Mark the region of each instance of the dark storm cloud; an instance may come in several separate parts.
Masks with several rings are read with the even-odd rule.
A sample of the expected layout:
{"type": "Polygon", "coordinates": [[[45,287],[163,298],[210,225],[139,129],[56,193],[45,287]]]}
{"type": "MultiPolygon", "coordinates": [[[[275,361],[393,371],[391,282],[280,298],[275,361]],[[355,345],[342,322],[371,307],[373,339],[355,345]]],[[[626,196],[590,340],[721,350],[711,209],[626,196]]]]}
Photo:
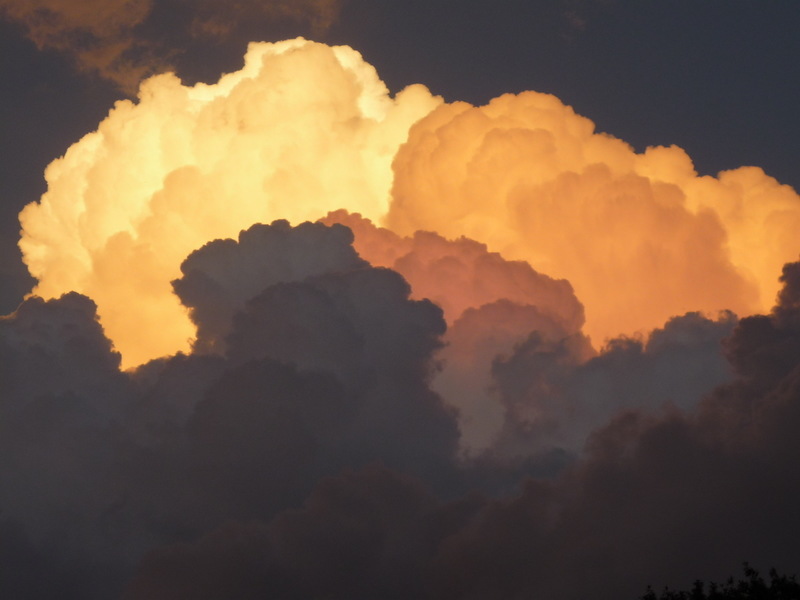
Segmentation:
{"type": "MultiPolygon", "coordinates": [[[[118,454],[124,453],[128,437],[118,424],[126,419],[135,397],[132,385],[118,369],[120,357],[114,353],[97,320],[93,301],[72,292],[56,300],[27,299],[14,314],[0,319],[0,456],[0,511],[0,548],[11,558],[3,563],[13,571],[10,585],[38,597],[82,598],[87,579],[100,588],[121,577],[118,567],[121,556],[116,547],[117,537],[108,512],[118,500],[116,486],[118,454]],[[92,563],[102,566],[103,574],[94,579],[92,563]]],[[[135,534],[124,541],[136,545],[135,534]]]]}
{"type": "Polygon", "coordinates": [[[649,582],[657,588],[673,580],[687,586],[694,577],[722,577],[742,560],[792,569],[800,558],[795,543],[800,530],[795,508],[800,496],[796,475],[800,397],[799,356],[791,350],[800,335],[797,304],[800,264],[786,266],[780,304],[770,316],[745,318],[727,343],[734,356],[736,381],[720,387],[692,412],[647,417],[635,412],[622,414],[594,435],[587,457],[555,485],[529,484],[517,499],[489,503],[478,520],[445,543],[438,559],[444,588],[439,598],[478,598],[498,590],[509,596],[542,596],[550,598],[633,598],[649,582]],[[780,359],[781,368],[761,362],[767,354],[780,359]],[[485,563],[487,569],[468,568],[485,563]]]}
{"type": "Polygon", "coordinates": [[[737,320],[729,313],[712,320],[693,313],[673,319],[644,342],[622,339],[595,353],[582,335],[533,307],[498,301],[465,311],[459,322],[478,321],[462,348],[492,344],[484,334],[494,328],[532,327],[534,331],[508,352],[485,351],[506,425],[492,447],[467,459],[457,457],[457,418],[429,385],[445,328],[441,310],[427,300],[412,300],[409,284],[395,271],[368,265],[352,252],[352,237],[344,227],[306,224],[293,228],[281,222],[253,227],[235,240],[214,241],[188,258],[178,287],[187,299],[213,287],[217,300],[194,312],[195,321],[223,343],[212,352],[162,358],[127,374],[119,371],[119,357],[103,334],[92,301],[75,293],[47,302],[33,297],[0,323],[3,393],[0,403],[0,479],[14,484],[0,487],[0,553],[15,570],[8,585],[33,597],[111,598],[125,592],[128,598],[231,597],[431,598],[542,597],[559,599],[636,597],[648,585],[681,585],[696,577],[721,578],[744,559],[790,570],[799,558],[794,543],[800,533],[795,507],[800,497],[795,473],[800,419],[800,263],[786,266],[778,306],[768,315],[737,320]]]}
{"type": "Polygon", "coordinates": [[[2,406],[4,410],[24,410],[30,402],[67,394],[86,401],[103,422],[118,410],[114,403],[101,401],[104,396],[124,390],[125,378],[119,372],[120,356],[113,349],[97,319],[95,303],[86,297],[75,293],[69,293],[59,299],[46,301],[35,296],[23,302],[15,312],[0,319],[0,372],[3,383],[2,406]]]}
{"type": "Polygon", "coordinates": [[[658,413],[666,409],[691,410],[713,388],[730,380],[732,376],[731,368],[722,353],[722,341],[730,335],[737,321],[734,315],[723,312],[716,321],[694,313],[672,318],[662,329],[655,329],[646,341],[628,338],[613,339],[597,356],[592,356],[587,340],[580,334],[556,337],[537,330],[511,352],[498,356],[492,364],[492,376],[505,417],[503,428],[496,442],[496,450],[505,456],[528,455],[540,448],[558,447],[579,454],[592,430],[621,412],[631,410],[658,413]]]}
{"type": "Polygon", "coordinates": [[[157,550],[146,558],[124,597],[128,599],[209,598],[258,598],[269,597],[302,598],[320,597],[360,599],[375,598],[423,598],[425,565],[432,557],[437,537],[458,521],[450,516],[450,524],[437,512],[438,500],[417,482],[380,467],[374,466],[322,481],[300,509],[284,512],[268,525],[256,523],[230,523],[209,534],[194,545],[183,544],[157,550]]]}
{"type": "MultiPolygon", "coordinates": [[[[351,231],[339,225],[304,224],[292,229],[281,220],[269,226],[255,226],[241,235],[237,246],[231,240],[207,245],[184,262],[186,277],[174,283],[184,298],[200,288],[211,303],[192,313],[200,331],[212,329],[206,324],[232,320],[226,339],[228,359],[235,365],[266,359],[292,364],[303,370],[333,374],[353,403],[349,425],[338,434],[338,450],[358,461],[362,453],[392,465],[433,473],[450,459],[457,437],[454,415],[428,387],[432,354],[439,346],[444,327],[440,309],[428,301],[410,301],[410,287],[395,271],[370,267],[353,252],[351,231]],[[417,440],[412,446],[406,443],[411,437],[417,440]]],[[[308,409],[306,419],[322,417],[325,411],[308,409]]],[[[341,407],[334,412],[340,417],[347,413],[341,407]]]]}
{"type": "MultiPolygon", "coordinates": [[[[267,520],[277,511],[299,503],[321,477],[378,460],[394,468],[419,475],[435,489],[455,479],[453,458],[458,433],[454,415],[428,387],[432,355],[445,328],[440,309],[427,301],[410,301],[408,284],[395,272],[370,267],[353,253],[347,228],[306,224],[293,229],[279,222],[242,233],[240,251],[231,253],[232,240],[210,244],[188,262],[208,274],[221,265],[240,272],[214,281],[228,302],[205,306],[202,316],[221,324],[233,314],[225,354],[178,356],[151,362],[132,374],[119,372],[119,357],[103,335],[92,300],[74,293],[48,302],[33,297],[0,323],[0,353],[3,359],[2,429],[0,475],[15,486],[2,488],[3,553],[34,556],[53,573],[55,589],[75,580],[80,598],[112,597],[127,571],[146,548],[199,535],[230,518],[267,520]],[[94,564],[102,564],[107,577],[97,578],[85,573],[94,564]],[[279,266],[263,271],[271,256],[279,266]]],[[[36,571],[18,573],[19,586],[32,585],[36,571]]]]}
{"type": "Polygon", "coordinates": [[[278,221],[269,226],[256,225],[241,233],[238,240],[215,240],[189,255],[181,266],[183,276],[172,284],[183,305],[190,307],[190,314],[198,330],[194,350],[201,352],[224,351],[224,337],[230,333],[233,314],[244,306],[245,302],[273,283],[299,281],[313,275],[334,271],[346,271],[367,265],[359,259],[352,246],[352,233],[344,227],[326,227],[320,224],[304,223],[293,230],[287,221],[278,221]],[[260,261],[259,256],[269,257],[260,261]]]}
{"type": "MultiPolygon", "coordinates": [[[[594,435],[585,460],[574,465],[563,477],[548,482],[528,480],[516,496],[500,500],[474,496],[445,504],[416,483],[384,469],[370,469],[321,482],[301,509],[284,512],[268,523],[228,524],[193,544],[164,547],[149,554],[129,587],[128,598],[174,598],[196,591],[200,597],[259,597],[272,593],[283,597],[396,598],[479,599],[490,597],[543,597],[555,600],[589,598],[614,599],[639,597],[648,583],[658,587],[666,583],[688,585],[696,577],[720,578],[743,560],[791,569],[800,558],[795,542],[800,532],[796,509],[800,494],[797,478],[800,373],[796,356],[781,368],[758,367],[759,359],[770,354],[786,357],[787,340],[800,338],[800,264],[787,265],[779,307],[769,316],[744,319],[727,343],[735,357],[736,380],[720,387],[694,410],[650,417],[634,411],[618,415],[594,435]]],[[[691,315],[662,331],[656,344],[714,326],[691,315]]]]}

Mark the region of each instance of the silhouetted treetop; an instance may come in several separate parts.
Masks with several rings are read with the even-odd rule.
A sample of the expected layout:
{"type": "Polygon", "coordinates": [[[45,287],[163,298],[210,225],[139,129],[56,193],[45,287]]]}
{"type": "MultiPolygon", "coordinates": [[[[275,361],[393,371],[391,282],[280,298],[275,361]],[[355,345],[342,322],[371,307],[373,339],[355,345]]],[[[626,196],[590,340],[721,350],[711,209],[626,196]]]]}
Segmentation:
{"type": "Polygon", "coordinates": [[[795,576],[779,575],[774,568],[769,571],[769,582],[765,581],[758,571],[745,562],[743,566],[744,576],[740,579],[735,581],[732,577],[722,584],[711,582],[707,585],[701,580],[696,581],[690,590],[673,590],[666,588],[658,595],[650,586],[640,600],[800,600],[800,584],[796,581],[795,576]]]}

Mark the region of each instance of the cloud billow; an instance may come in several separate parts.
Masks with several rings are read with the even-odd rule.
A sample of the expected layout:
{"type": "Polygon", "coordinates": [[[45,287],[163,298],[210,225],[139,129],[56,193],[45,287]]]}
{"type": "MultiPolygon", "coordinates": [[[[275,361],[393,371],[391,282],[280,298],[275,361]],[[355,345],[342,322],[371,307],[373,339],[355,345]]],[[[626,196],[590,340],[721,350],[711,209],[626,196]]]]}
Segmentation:
{"type": "MultiPolygon", "coordinates": [[[[17,311],[0,319],[0,480],[0,546],[0,555],[12,565],[11,590],[24,597],[128,598],[225,597],[437,598],[545,597],[557,600],[636,597],[648,584],[682,586],[696,577],[722,578],[744,559],[790,571],[797,562],[796,471],[800,345],[796,224],[800,214],[797,194],[752,166],[701,178],[681,148],[651,148],[639,154],[554,97],[534,92],[503,96],[482,107],[444,102],[419,85],[393,95],[356,50],[298,40],[250,45],[243,67],[211,84],[186,85],[170,74],[145,80],[137,102],[120,101],[104,121],[47,168],[48,193],[21,213],[21,249],[39,286],[17,311]]],[[[295,5],[324,12],[336,4],[315,2],[295,5]]],[[[289,2],[269,5],[290,14],[289,2]]]]}
{"type": "MultiPolygon", "coordinates": [[[[192,544],[173,545],[151,552],[128,587],[127,598],[172,597],[208,587],[210,594],[255,597],[276,589],[293,598],[322,592],[334,598],[404,597],[469,599],[491,596],[524,597],[541,595],[557,599],[638,597],[648,583],[658,586],[690,578],[699,573],[717,577],[746,555],[749,560],[789,568],[799,559],[793,543],[799,532],[793,514],[800,491],[793,476],[797,447],[797,362],[789,371],[762,370],[757,381],[738,367],[734,382],[720,387],[694,410],[652,416],[635,410],[620,414],[593,435],[586,457],[554,481],[528,480],[517,495],[499,500],[475,495],[447,503],[435,497],[419,483],[375,467],[322,481],[302,507],[281,513],[270,522],[230,524],[192,544]],[[730,408],[744,402],[761,415],[756,420],[730,408]]],[[[797,307],[791,305],[797,264],[787,268],[781,303],[770,316],[744,319],[730,337],[741,362],[797,338],[797,307]],[[774,334],[752,339],[749,330],[755,320],[769,319],[774,334]]]]}

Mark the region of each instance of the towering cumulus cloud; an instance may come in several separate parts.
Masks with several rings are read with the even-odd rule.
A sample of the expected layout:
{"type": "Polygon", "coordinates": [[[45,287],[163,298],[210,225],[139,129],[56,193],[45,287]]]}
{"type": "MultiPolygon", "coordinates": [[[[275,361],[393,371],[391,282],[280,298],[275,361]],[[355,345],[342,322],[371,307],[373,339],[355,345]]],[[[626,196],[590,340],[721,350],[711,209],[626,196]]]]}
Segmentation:
{"type": "Polygon", "coordinates": [[[142,86],[139,103],[120,101],[96,131],[86,136],[47,168],[48,191],[38,204],[28,206],[20,216],[24,231],[21,246],[31,273],[40,280],[35,293],[49,298],[74,289],[95,299],[104,327],[129,366],[185,348],[194,332],[168,283],[180,275],[179,264],[193,250],[214,238],[235,236],[243,228],[280,217],[296,222],[322,217],[327,211],[346,206],[377,219],[387,210],[392,177],[391,162],[410,125],[440,102],[420,86],[412,86],[392,98],[372,67],[349,47],[331,48],[299,39],[275,44],[252,44],[242,70],[225,76],[215,85],[183,86],[173,74],[154,77],[142,86]]]}
{"type": "Polygon", "coordinates": [[[463,103],[444,104],[412,128],[408,140],[395,159],[394,201],[386,223],[401,234],[429,228],[448,236],[464,235],[484,242],[506,257],[525,260],[544,273],[569,279],[586,308],[587,331],[597,343],[612,335],[660,326],[669,316],[692,310],[715,311],[728,308],[742,315],[769,308],[777,291],[776,278],[784,261],[796,259],[800,245],[793,233],[800,222],[800,205],[797,194],[753,167],[724,173],[718,178],[696,176],[689,158],[680,148],[652,148],[639,155],[623,141],[595,131],[592,123],[552,96],[533,92],[498,97],[486,106],[477,108],[463,103]]]}
{"type": "Polygon", "coordinates": [[[393,96],[355,50],[298,40],[250,45],[243,68],[211,84],[185,85],[170,73],[145,80],[137,102],[120,101],[104,121],[47,168],[47,194],[23,210],[21,249],[38,286],[14,313],[0,318],[0,479],[0,577],[2,598],[129,599],[222,598],[632,599],[648,585],[683,585],[700,576],[720,579],[746,560],[791,571],[800,562],[797,471],[800,383],[800,223],[800,197],[753,167],[700,177],[680,148],[651,148],[639,154],[551,96],[530,92],[499,97],[483,107],[444,102],[417,85],[393,96]]]}
{"type": "Polygon", "coordinates": [[[569,281],[586,310],[586,332],[596,344],[621,333],[645,332],[684,312],[731,310],[742,315],[769,308],[777,291],[776,278],[782,264],[798,256],[800,242],[792,233],[800,223],[799,196],[755,168],[743,168],[713,177],[698,177],[687,155],[678,148],[652,148],[639,155],[621,140],[594,132],[592,123],[552,96],[530,92],[499,97],[484,107],[442,103],[421,86],[412,86],[392,98],[374,70],[354,50],[297,40],[250,46],[243,70],[223,76],[217,84],[186,87],[170,74],[150,78],[142,86],[138,103],[119,102],[95,132],[88,135],[47,168],[48,193],[21,213],[24,258],[39,284],[34,292],[48,298],[73,290],[90,295],[96,301],[102,322],[128,366],[187,347],[194,331],[169,286],[186,254],[215,237],[231,237],[253,223],[285,218],[295,223],[346,207],[404,236],[425,229],[452,239],[464,235],[509,259],[526,261],[541,273],[569,281]],[[137,325],[131,330],[130,311],[135,312],[137,325]]]}

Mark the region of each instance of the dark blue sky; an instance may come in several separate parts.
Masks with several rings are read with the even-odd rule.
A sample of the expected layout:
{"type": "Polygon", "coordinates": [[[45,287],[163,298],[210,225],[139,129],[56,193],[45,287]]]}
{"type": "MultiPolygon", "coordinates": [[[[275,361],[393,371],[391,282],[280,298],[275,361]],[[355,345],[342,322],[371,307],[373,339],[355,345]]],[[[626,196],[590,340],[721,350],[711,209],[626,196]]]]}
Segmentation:
{"type": "MultiPolygon", "coordinates": [[[[782,182],[800,189],[800,118],[796,112],[800,102],[800,9],[795,1],[689,1],[657,2],[598,0],[466,2],[407,0],[349,0],[330,29],[314,34],[322,42],[353,45],[373,64],[394,93],[409,83],[422,83],[447,99],[483,103],[502,93],[532,90],[553,93],[595,122],[598,129],[627,141],[640,150],[649,145],[678,144],[689,153],[701,175],[744,165],[757,165],[782,182]]],[[[17,24],[0,21],[0,158],[0,314],[12,310],[31,286],[15,246],[18,236],[17,211],[44,192],[43,168],[83,134],[92,130],[120,95],[112,84],[77,70],[69,58],[54,51],[38,51],[17,24]]],[[[180,51],[172,60],[185,80],[210,79],[239,67],[247,40],[275,40],[298,35],[314,36],[307,23],[243,23],[230,38],[213,45],[171,36],[172,48],[180,51]]],[[[169,12],[170,2],[164,2],[149,34],[165,36],[183,14],[169,12]]]]}

